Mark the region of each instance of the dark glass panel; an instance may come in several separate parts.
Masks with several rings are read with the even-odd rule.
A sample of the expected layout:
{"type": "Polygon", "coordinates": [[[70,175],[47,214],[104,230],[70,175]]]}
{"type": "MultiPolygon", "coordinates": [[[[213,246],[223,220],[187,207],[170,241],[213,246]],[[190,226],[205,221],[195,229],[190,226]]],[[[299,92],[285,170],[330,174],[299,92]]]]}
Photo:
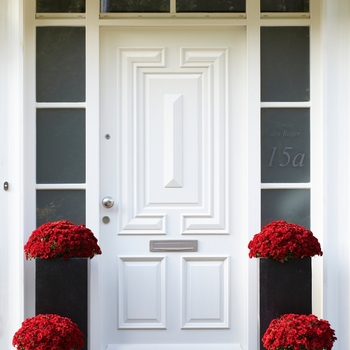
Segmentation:
{"type": "Polygon", "coordinates": [[[266,190],[262,190],[261,195],[261,225],[264,226],[272,221],[279,220],[286,220],[286,221],[302,225],[310,229],[310,189],[280,189],[272,190],[268,189],[266,190]]]}
{"type": "Polygon", "coordinates": [[[37,27],[36,60],[36,97],[38,102],[85,102],[85,27],[37,27]]]}
{"type": "Polygon", "coordinates": [[[261,181],[264,183],[301,183],[310,181],[310,111],[306,108],[264,108],[261,112],[261,181]]]}
{"type": "Polygon", "coordinates": [[[202,0],[176,0],[176,11],[179,12],[245,12],[246,8],[245,0],[218,0],[214,1],[202,0]]]}
{"type": "Polygon", "coordinates": [[[310,70],[309,27],[261,27],[261,100],[274,102],[287,101],[310,101],[310,70]]]}
{"type": "Polygon", "coordinates": [[[37,0],[36,4],[36,8],[38,13],[84,13],[85,11],[85,0],[37,0]]]}
{"type": "Polygon", "coordinates": [[[309,12],[309,0],[261,0],[261,12],[309,12]]]}
{"type": "Polygon", "coordinates": [[[170,0],[101,0],[101,12],[119,12],[123,13],[134,12],[170,12],[170,0]]]}
{"type": "Polygon", "coordinates": [[[37,214],[37,228],[44,223],[52,221],[67,220],[77,224],[85,224],[86,220],[85,209],[86,205],[85,190],[38,190],[36,198],[37,206],[36,210],[37,214]]]}
{"type": "Polygon", "coordinates": [[[37,179],[37,183],[85,183],[85,109],[37,109],[37,130],[36,128],[37,142],[36,151],[37,157],[37,169],[36,173],[37,179]]]}

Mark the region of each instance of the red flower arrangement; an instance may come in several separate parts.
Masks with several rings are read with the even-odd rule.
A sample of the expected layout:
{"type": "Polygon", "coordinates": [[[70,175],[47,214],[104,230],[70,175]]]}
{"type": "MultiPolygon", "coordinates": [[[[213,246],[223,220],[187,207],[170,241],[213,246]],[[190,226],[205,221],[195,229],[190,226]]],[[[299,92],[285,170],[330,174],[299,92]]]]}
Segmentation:
{"type": "Polygon", "coordinates": [[[338,338],[335,337],[335,331],[330,326],[329,322],[325,320],[320,320],[314,315],[285,314],[278,318],[272,320],[262,339],[263,345],[267,350],[328,350],[332,349],[334,341],[338,338]]]}
{"type": "Polygon", "coordinates": [[[54,258],[61,258],[65,260],[72,257],[81,258],[92,258],[97,254],[102,254],[101,250],[97,243],[97,240],[91,230],[82,225],[77,225],[65,220],[45,223],[35,230],[32,233],[24,247],[24,250],[26,259],[39,258],[45,259],[54,258]]]}
{"type": "Polygon", "coordinates": [[[260,233],[254,235],[253,239],[248,244],[250,258],[256,257],[259,258],[271,258],[283,262],[295,258],[311,257],[315,255],[323,255],[320,244],[311,231],[300,225],[289,223],[283,220],[279,220],[270,223],[264,227],[260,233]]]}
{"type": "Polygon", "coordinates": [[[68,318],[53,314],[40,314],[34,317],[26,319],[22,324],[22,326],[15,334],[13,338],[12,344],[16,349],[23,350],[80,350],[84,345],[83,334],[79,329],[77,325],[68,318]]]}

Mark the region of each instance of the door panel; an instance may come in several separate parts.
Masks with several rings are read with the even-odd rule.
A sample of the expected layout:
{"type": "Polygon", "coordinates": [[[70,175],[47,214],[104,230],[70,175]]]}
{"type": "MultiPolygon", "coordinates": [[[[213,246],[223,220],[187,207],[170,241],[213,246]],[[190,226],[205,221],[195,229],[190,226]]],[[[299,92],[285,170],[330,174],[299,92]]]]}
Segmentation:
{"type": "Polygon", "coordinates": [[[152,329],[156,328],[165,329],[165,310],[166,306],[165,299],[165,292],[166,288],[165,283],[165,256],[147,257],[127,257],[119,256],[119,296],[118,300],[119,306],[119,329],[152,329]]]}
{"type": "Polygon", "coordinates": [[[229,305],[229,290],[228,286],[229,278],[229,261],[228,257],[195,257],[183,257],[182,264],[182,329],[193,329],[206,328],[210,329],[217,328],[229,328],[229,319],[228,315],[229,305]]]}
{"type": "Polygon", "coordinates": [[[103,251],[101,258],[102,328],[103,346],[113,349],[239,349],[247,336],[242,313],[247,300],[245,289],[238,286],[246,280],[245,267],[239,266],[238,249],[243,240],[239,232],[242,213],[231,197],[235,191],[237,201],[244,200],[238,191],[239,165],[232,149],[237,142],[232,136],[238,116],[244,117],[245,30],[241,28],[141,28],[101,28],[101,197],[112,196],[116,203],[111,209],[101,208],[101,217],[108,216],[110,222],[101,225],[101,244],[103,251]],[[182,248],[150,252],[150,240],[198,240],[198,251],[187,252],[182,248]]]}

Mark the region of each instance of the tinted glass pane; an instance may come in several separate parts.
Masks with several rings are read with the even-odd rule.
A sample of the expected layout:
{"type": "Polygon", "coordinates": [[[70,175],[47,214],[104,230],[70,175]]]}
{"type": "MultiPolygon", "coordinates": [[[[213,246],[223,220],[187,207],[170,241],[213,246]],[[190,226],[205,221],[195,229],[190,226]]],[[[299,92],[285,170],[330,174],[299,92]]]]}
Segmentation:
{"type": "Polygon", "coordinates": [[[85,102],[85,27],[38,27],[37,32],[36,55],[36,97],[38,102],[85,102]]]}
{"type": "Polygon", "coordinates": [[[37,109],[37,145],[36,149],[37,159],[37,183],[85,183],[85,109],[37,109]]]}
{"type": "Polygon", "coordinates": [[[170,0],[101,0],[101,12],[170,12],[170,0]]]}
{"type": "Polygon", "coordinates": [[[309,51],[309,27],[261,27],[261,101],[310,101],[310,80],[309,76],[310,72],[309,61],[310,56],[309,51]]]}
{"type": "Polygon", "coordinates": [[[306,189],[279,189],[277,190],[262,190],[261,197],[261,224],[263,226],[274,220],[285,220],[289,222],[296,223],[304,226],[310,229],[310,190],[306,189]]]}
{"type": "Polygon", "coordinates": [[[277,182],[278,183],[301,183],[310,181],[310,126],[309,109],[299,108],[290,109],[282,108],[268,109],[261,110],[261,181],[269,183],[277,182]]]}
{"type": "Polygon", "coordinates": [[[38,190],[37,193],[37,226],[50,221],[67,220],[77,224],[81,224],[86,222],[85,211],[85,190],[38,190]]]}
{"type": "Polygon", "coordinates": [[[309,12],[309,0],[261,0],[261,12],[309,12]]]}
{"type": "Polygon", "coordinates": [[[37,12],[40,13],[84,13],[85,11],[85,0],[37,0],[36,4],[37,12]]]}
{"type": "Polygon", "coordinates": [[[245,4],[245,0],[218,0],[214,1],[202,0],[176,0],[176,11],[179,12],[245,12],[246,7],[245,4]]]}

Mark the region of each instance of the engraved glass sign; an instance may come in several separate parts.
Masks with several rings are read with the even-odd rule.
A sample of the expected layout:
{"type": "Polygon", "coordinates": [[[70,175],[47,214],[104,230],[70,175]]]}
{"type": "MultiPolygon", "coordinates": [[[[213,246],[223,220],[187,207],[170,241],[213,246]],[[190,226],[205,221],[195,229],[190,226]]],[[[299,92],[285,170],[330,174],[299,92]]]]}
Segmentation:
{"type": "Polygon", "coordinates": [[[310,181],[310,120],[308,108],[263,108],[261,111],[261,182],[266,183],[305,183],[310,181]]]}
{"type": "Polygon", "coordinates": [[[305,226],[305,227],[310,228],[310,189],[280,189],[274,190],[268,189],[266,190],[262,190],[261,195],[261,223],[262,227],[274,220],[283,220],[305,226]]]}
{"type": "Polygon", "coordinates": [[[309,27],[296,27],[261,27],[261,101],[266,102],[287,102],[310,101],[310,62],[309,27]]]}
{"type": "Polygon", "coordinates": [[[261,12],[309,12],[309,0],[261,0],[261,12]]]}
{"type": "Polygon", "coordinates": [[[101,0],[101,13],[112,12],[128,13],[133,12],[152,12],[156,13],[160,12],[170,12],[170,0],[101,0]]]}
{"type": "Polygon", "coordinates": [[[86,207],[85,190],[38,190],[36,197],[37,227],[49,221],[67,220],[77,224],[84,224],[86,221],[85,209],[86,207]]]}

